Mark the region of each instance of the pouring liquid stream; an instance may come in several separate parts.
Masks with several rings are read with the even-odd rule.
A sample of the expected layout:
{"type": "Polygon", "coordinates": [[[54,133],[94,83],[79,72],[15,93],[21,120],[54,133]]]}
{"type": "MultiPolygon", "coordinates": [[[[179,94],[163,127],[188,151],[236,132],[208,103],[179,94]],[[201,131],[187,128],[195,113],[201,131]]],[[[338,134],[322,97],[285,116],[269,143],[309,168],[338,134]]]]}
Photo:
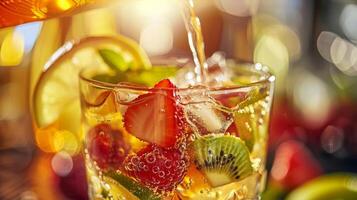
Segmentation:
{"type": "Polygon", "coordinates": [[[195,65],[194,71],[196,76],[196,84],[201,84],[206,85],[207,79],[207,69],[208,67],[206,61],[204,46],[204,42],[201,28],[201,24],[199,19],[194,10],[194,4],[193,0],[179,0],[182,5],[182,9],[185,26],[188,34],[188,40],[191,51],[193,56],[193,60],[195,65]]]}

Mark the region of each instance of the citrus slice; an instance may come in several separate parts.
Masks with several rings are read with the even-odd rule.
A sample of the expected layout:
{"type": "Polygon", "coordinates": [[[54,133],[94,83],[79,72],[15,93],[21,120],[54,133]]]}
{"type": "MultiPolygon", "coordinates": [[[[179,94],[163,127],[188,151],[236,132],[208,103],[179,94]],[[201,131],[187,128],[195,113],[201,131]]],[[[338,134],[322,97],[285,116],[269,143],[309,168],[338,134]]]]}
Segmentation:
{"type": "MultiPolygon", "coordinates": [[[[123,191],[124,189],[131,194],[139,199],[152,200],[160,200],[161,198],[155,194],[152,190],[138,183],[131,178],[115,172],[109,172],[103,177],[107,177],[105,181],[109,180],[113,180],[111,182],[121,186],[123,191]]],[[[136,199],[134,198],[127,198],[130,199],[136,199]]]]}
{"type": "Polygon", "coordinates": [[[300,199],[309,200],[323,200],[327,199],[332,200],[353,200],[357,199],[357,174],[337,173],[323,176],[313,180],[294,190],[288,195],[287,200],[302,200],[300,199]]]}
{"type": "Polygon", "coordinates": [[[105,182],[109,185],[110,189],[110,191],[109,193],[112,198],[117,199],[122,199],[139,200],[139,198],[138,198],[124,187],[111,178],[107,177],[104,176],[103,178],[105,182]]]}
{"type": "Polygon", "coordinates": [[[134,41],[123,36],[116,36],[114,37],[89,37],[76,42],[72,41],[65,44],[58,50],[54,54],[45,65],[45,70],[41,75],[34,92],[33,111],[36,124],[38,128],[43,128],[56,123],[60,129],[64,129],[77,133],[79,130],[80,108],[79,91],[79,79],[78,75],[81,69],[88,67],[94,67],[108,71],[109,70],[113,71],[112,66],[108,66],[107,60],[102,57],[99,52],[103,49],[109,50],[121,55],[121,61],[127,63],[131,70],[147,69],[151,68],[150,61],[142,48],[134,41]],[[68,121],[71,119],[69,123],[60,123],[68,121]],[[76,126],[72,126],[77,121],[76,126]]]}

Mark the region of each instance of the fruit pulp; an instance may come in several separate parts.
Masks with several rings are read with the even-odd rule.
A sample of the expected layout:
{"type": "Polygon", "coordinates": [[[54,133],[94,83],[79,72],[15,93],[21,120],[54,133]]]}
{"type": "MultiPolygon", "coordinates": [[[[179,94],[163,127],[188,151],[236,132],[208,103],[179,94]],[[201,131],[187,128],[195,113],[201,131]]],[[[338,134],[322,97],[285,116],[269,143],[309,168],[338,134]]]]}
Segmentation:
{"type": "MultiPolygon", "coordinates": [[[[83,120],[82,127],[85,134],[85,149],[87,173],[91,199],[223,199],[258,199],[265,183],[265,164],[267,132],[271,99],[270,94],[270,84],[249,87],[242,87],[232,91],[231,86],[204,93],[199,88],[179,89],[168,79],[150,77],[159,83],[153,83],[144,90],[142,81],[137,85],[132,84],[141,74],[166,68],[159,67],[135,72],[126,78],[130,84],[120,83],[116,85],[96,86],[82,81],[80,85],[81,91],[83,120]]],[[[243,86],[246,78],[234,79],[232,84],[243,86]]]]}

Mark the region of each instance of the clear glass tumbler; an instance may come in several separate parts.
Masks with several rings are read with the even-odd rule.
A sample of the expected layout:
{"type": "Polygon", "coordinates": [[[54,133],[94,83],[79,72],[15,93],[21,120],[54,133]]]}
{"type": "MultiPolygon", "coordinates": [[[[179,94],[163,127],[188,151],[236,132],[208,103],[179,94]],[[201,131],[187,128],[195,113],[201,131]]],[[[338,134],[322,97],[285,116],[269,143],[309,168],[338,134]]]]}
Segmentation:
{"type": "MultiPolygon", "coordinates": [[[[110,83],[103,72],[95,68],[87,68],[80,73],[80,90],[82,110],[82,129],[85,135],[85,159],[91,199],[255,199],[259,199],[259,195],[264,188],[266,172],[265,167],[269,120],[275,78],[267,72],[266,68],[259,64],[238,65],[233,61],[227,60],[227,70],[230,80],[216,87],[178,87],[174,85],[182,85],[183,78],[189,76],[185,67],[175,67],[170,63],[164,63],[168,66],[157,66],[150,69],[133,72],[118,84],[110,83]],[[141,86],[143,82],[150,86],[141,86]]],[[[219,73],[214,77],[219,81],[219,73]]]]}

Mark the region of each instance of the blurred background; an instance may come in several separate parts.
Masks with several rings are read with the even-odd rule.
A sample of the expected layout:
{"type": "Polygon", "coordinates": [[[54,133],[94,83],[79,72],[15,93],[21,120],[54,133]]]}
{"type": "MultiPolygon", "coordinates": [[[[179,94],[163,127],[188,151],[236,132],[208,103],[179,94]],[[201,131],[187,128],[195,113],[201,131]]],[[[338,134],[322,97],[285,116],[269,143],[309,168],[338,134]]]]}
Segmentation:
{"type": "MultiPolygon", "coordinates": [[[[206,48],[206,55],[211,56],[215,51],[224,50],[227,57],[231,57],[243,62],[259,62],[269,66],[272,72],[277,78],[275,97],[271,119],[268,164],[269,174],[263,200],[273,200],[284,199],[296,189],[304,187],[310,180],[339,172],[351,178],[348,187],[357,192],[357,1],[353,0],[214,0],[197,0],[196,9],[201,20],[206,48]]],[[[62,11],[71,12],[73,6],[83,6],[75,4],[70,0],[56,0],[46,4],[41,17],[23,17],[17,13],[22,12],[25,6],[11,10],[11,2],[0,1],[0,24],[7,27],[0,29],[0,198],[5,200],[20,199],[87,200],[85,177],[82,160],[79,154],[81,145],[78,133],[48,130],[37,130],[32,124],[30,106],[34,87],[48,58],[66,41],[96,35],[125,34],[138,41],[150,56],[190,55],[186,34],[179,10],[169,1],[149,0],[118,2],[109,6],[105,3],[94,4],[81,8],[79,13],[13,26],[9,16],[17,23],[54,16],[62,11]]]]}

